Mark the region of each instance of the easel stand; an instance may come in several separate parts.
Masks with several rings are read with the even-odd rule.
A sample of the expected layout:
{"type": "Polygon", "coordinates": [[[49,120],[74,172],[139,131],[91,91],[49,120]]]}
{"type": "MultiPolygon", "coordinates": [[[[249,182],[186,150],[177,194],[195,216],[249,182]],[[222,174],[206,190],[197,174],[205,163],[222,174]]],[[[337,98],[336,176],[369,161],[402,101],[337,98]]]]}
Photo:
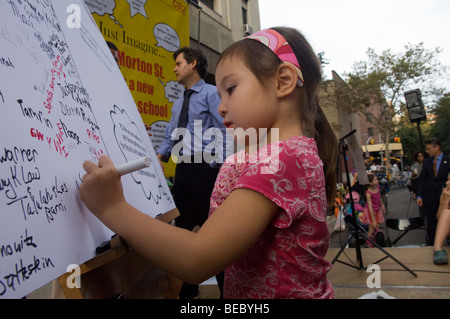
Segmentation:
{"type": "Polygon", "coordinates": [[[364,267],[361,250],[361,239],[369,241],[375,247],[382,251],[386,256],[372,264],[376,264],[388,258],[392,259],[414,276],[417,277],[415,273],[385,250],[365,235],[365,231],[357,222],[357,216],[356,211],[354,206],[354,202],[352,194],[352,190],[350,181],[350,177],[347,160],[347,154],[348,146],[344,142],[345,139],[356,132],[356,130],[354,130],[339,140],[339,146],[342,157],[343,155],[345,166],[345,170],[349,188],[349,195],[352,214],[345,217],[345,220],[351,231],[352,232],[346,241],[342,246],[338,253],[332,261],[332,265],[337,261],[348,266],[355,268],[359,270],[366,270],[368,267],[364,267]],[[346,247],[347,245],[353,238],[355,239],[356,257],[359,265],[357,266],[338,260],[339,257],[346,247]]]}
{"type": "MultiPolygon", "coordinates": [[[[115,236],[110,243],[110,249],[79,266],[81,274],[80,288],[72,288],[67,285],[68,281],[71,282],[71,277],[72,273],[66,273],[58,278],[59,284],[66,299],[117,299],[121,298],[132,299],[176,299],[183,283],[178,279],[170,275],[158,268],[152,265],[144,258],[137,253],[122,240],[119,236],[115,236]]],[[[169,223],[177,217],[177,211],[173,210],[156,218],[165,222],[169,223]]]]}

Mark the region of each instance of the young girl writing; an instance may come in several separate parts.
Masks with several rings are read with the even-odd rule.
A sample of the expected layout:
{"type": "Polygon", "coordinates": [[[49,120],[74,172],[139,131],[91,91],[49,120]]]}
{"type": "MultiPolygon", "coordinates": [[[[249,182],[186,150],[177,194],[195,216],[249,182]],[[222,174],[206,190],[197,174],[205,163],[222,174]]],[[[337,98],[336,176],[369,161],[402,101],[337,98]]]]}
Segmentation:
{"type": "MultiPolygon", "coordinates": [[[[384,222],[383,214],[385,214],[385,209],[384,205],[381,200],[381,196],[379,184],[377,176],[374,174],[368,174],[369,186],[365,193],[366,197],[366,204],[363,211],[362,222],[369,225],[368,237],[372,239],[372,235],[379,229],[379,224],[384,222]]],[[[369,241],[368,244],[370,248],[372,245],[369,241]]]]}
{"type": "Polygon", "coordinates": [[[221,100],[219,111],[229,132],[247,131],[266,132],[266,136],[258,136],[258,145],[256,149],[249,138],[244,138],[244,149],[226,160],[220,171],[211,199],[210,217],[197,233],[191,232],[165,224],[142,213],[126,202],[118,174],[109,158],[101,156],[98,166],[91,162],[85,162],[83,166],[87,173],[80,188],[81,197],[87,206],[105,225],[118,234],[132,247],[154,264],[188,283],[200,283],[225,269],[223,298],[333,298],[333,289],[326,276],[332,265],[324,258],[329,245],[329,235],[326,220],[327,205],[333,205],[335,193],[335,168],[338,152],[336,138],[318,103],[317,94],[321,80],[321,66],[314,52],[303,36],[296,29],[276,28],[261,31],[232,45],[223,54],[216,69],[216,81],[221,100]],[[274,143],[271,136],[279,136],[274,143]],[[266,146],[261,140],[272,142],[266,146]]]}

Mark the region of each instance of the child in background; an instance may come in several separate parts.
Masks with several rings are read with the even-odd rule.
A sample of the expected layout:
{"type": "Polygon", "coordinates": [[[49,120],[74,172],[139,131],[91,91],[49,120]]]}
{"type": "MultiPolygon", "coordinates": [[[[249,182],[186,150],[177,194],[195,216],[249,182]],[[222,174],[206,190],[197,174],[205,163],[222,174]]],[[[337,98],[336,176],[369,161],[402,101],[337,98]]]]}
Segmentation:
{"type": "Polygon", "coordinates": [[[87,173],[80,188],[81,198],[92,213],[153,264],[188,283],[200,283],[225,269],[224,298],[334,298],[333,288],[325,276],[332,266],[325,258],[330,243],[326,218],[327,205],[332,208],[335,197],[336,178],[335,171],[338,151],[336,137],[318,103],[317,93],[322,79],[320,62],[305,38],[294,28],[274,28],[261,31],[230,46],[223,54],[217,66],[216,81],[221,100],[219,110],[229,131],[237,133],[244,131],[267,132],[264,136],[257,135],[258,144],[253,146],[250,138],[236,139],[243,142],[243,150],[228,158],[220,170],[211,199],[210,217],[197,233],[168,225],[142,213],[126,202],[119,176],[111,160],[104,156],[100,158],[98,166],[91,162],[85,162],[83,166],[87,173]]]}
{"type": "MultiPolygon", "coordinates": [[[[374,174],[368,174],[369,186],[365,193],[366,197],[366,206],[365,204],[362,220],[363,223],[368,224],[369,228],[368,235],[369,238],[374,241],[373,236],[379,229],[379,225],[385,221],[383,215],[386,211],[384,205],[381,200],[380,188],[377,176],[374,174]]],[[[367,245],[372,248],[372,242],[371,244],[368,240],[367,245]]]]}

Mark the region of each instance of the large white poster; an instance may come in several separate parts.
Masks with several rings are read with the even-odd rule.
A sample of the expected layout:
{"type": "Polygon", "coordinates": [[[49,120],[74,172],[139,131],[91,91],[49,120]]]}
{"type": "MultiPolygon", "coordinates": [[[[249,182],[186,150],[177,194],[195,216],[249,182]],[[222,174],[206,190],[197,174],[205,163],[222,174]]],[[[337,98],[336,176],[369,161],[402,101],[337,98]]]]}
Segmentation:
{"type": "Polygon", "coordinates": [[[136,207],[152,216],[156,216],[174,208],[173,201],[138,110],[121,73],[89,11],[81,0],[9,0],[0,2],[0,130],[1,134],[0,155],[0,298],[20,298],[66,272],[69,264],[80,264],[95,256],[95,248],[113,234],[88,212],[79,198],[78,189],[83,174],[82,163],[86,160],[97,161],[102,154],[110,156],[117,165],[145,156],[153,160],[150,167],[122,177],[126,199],[136,207]]]}

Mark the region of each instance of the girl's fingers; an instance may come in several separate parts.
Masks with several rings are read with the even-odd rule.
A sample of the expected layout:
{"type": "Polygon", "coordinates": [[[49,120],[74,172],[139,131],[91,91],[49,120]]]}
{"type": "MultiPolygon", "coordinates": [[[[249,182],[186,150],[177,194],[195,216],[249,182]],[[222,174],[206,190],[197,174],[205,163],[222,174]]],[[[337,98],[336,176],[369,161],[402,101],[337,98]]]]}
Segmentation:
{"type": "Polygon", "coordinates": [[[109,157],[103,155],[99,158],[99,162],[98,166],[92,162],[91,161],[87,161],[83,163],[83,167],[87,174],[92,173],[95,169],[100,168],[102,168],[110,166],[114,166],[113,162],[112,161],[109,157]]]}
{"type": "Polygon", "coordinates": [[[109,157],[102,155],[99,159],[99,166],[97,167],[104,168],[102,167],[114,166],[113,162],[112,161],[109,157]]]}
{"type": "Polygon", "coordinates": [[[83,163],[83,168],[86,172],[88,174],[90,173],[97,168],[98,168],[98,166],[92,162],[91,161],[87,161],[83,163]]]}

